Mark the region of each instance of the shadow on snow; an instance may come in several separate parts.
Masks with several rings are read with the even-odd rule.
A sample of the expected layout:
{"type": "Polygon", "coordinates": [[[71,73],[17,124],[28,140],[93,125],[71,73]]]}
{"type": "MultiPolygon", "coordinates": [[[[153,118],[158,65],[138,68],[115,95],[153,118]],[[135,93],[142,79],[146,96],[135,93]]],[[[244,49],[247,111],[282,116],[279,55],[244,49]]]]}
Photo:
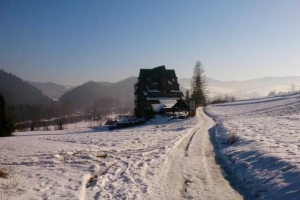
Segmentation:
{"type": "Polygon", "coordinates": [[[213,146],[213,150],[215,154],[215,159],[217,166],[218,164],[220,168],[224,177],[229,183],[231,187],[235,190],[241,195],[243,196],[245,200],[250,200],[254,199],[247,191],[244,187],[243,185],[233,173],[229,167],[227,166],[226,161],[223,160],[220,154],[219,148],[215,138],[215,126],[208,130],[209,132],[209,138],[213,146]]]}

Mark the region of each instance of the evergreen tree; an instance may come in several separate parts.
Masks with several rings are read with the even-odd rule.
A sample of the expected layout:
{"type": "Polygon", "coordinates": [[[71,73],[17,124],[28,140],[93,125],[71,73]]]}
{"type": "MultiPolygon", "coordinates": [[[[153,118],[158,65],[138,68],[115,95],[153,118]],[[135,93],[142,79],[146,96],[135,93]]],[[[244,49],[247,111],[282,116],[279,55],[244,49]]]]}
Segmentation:
{"type": "Polygon", "coordinates": [[[12,125],[8,119],[7,118],[6,112],[5,109],[5,103],[4,98],[0,93],[0,137],[11,136],[12,134],[12,125]]]}
{"type": "Polygon", "coordinates": [[[194,68],[193,75],[191,83],[192,92],[191,97],[194,100],[197,107],[200,106],[205,106],[206,104],[206,79],[204,75],[204,70],[200,61],[196,61],[194,68]]]}
{"type": "Polygon", "coordinates": [[[186,97],[185,95],[186,100],[189,100],[190,98],[189,90],[186,90],[186,97]]]}

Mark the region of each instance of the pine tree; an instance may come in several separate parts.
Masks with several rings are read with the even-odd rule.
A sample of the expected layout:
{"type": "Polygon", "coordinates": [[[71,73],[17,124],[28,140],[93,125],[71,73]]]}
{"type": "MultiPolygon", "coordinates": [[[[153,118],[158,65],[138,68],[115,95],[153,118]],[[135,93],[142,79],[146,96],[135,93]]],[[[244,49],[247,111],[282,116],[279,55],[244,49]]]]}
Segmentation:
{"type": "Polygon", "coordinates": [[[194,68],[193,75],[191,83],[192,92],[191,97],[194,100],[197,107],[206,105],[206,79],[204,75],[204,70],[200,61],[196,61],[194,68]]]}
{"type": "Polygon", "coordinates": [[[7,117],[5,109],[5,103],[4,98],[0,93],[0,137],[11,136],[12,134],[12,125],[8,119],[7,121],[7,117]]]}

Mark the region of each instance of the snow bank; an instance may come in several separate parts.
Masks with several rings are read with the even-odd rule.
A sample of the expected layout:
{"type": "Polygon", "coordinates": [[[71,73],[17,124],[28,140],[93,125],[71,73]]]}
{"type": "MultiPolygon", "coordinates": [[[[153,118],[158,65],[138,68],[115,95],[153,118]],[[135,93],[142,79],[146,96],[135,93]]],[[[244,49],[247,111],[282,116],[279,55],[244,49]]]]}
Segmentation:
{"type": "Polygon", "coordinates": [[[214,118],[218,124],[215,132],[221,155],[228,165],[240,180],[248,189],[255,198],[266,199],[300,199],[300,122],[300,95],[292,95],[288,96],[249,101],[245,101],[223,104],[208,106],[205,111],[214,118]],[[233,134],[237,134],[239,140],[231,145],[227,143],[233,134]]]}

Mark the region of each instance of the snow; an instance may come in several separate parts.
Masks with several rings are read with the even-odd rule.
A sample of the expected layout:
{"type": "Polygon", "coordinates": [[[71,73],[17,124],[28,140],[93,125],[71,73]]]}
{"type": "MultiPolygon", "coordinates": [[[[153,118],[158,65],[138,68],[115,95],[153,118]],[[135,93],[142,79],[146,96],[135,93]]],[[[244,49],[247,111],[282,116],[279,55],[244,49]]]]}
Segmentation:
{"type": "Polygon", "coordinates": [[[5,138],[1,139],[1,144],[7,144],[13,153],[7,153],[8,149],[1,152],[2,164],[15,166],[23,176],[26,176],[26,183],[23,188],[25,192],[20,196],[15,197],[12,199],[72,199],[112,199],[123,198],[134,199],[136,198],[141,199],[145,193],[151,196],[149,189],[148,177],[154,176],[156,169],[164,159],[167,153],[177,141],[190,131],[197,123],[197,119],[181,120],[173,120],[165,124],[170,118],[155,117],[157,118],[143,126],[113,131],[106,131],[107,127],[96,129],[82,128],[78,129],[76,128],[59,131],[53,131],[19,132],[13,137],[5,138]],[[90,187],[86,188],[87,179],[95,175],[99,177],[92,183],[90,187]],[[104,153],[107,154],[107,158],[100,158],[99,155],[104,153]]]}
{"type": "Polygon", "coordinates": [[[163,166],[159,172],[159,187],[156,187],[155,194],[145,199],[204,199],[202,200],[211,199],[222,199],[226,200],[231,199],[244,199],[241,195],[229,185],[229,182],[224,178],[221,167],[215,163],[215,159],[219,158],[214,154],[213,147],[210,142],[208,131],[214,124],[213,120],[205,116],[202,110],[198,110],[198,117],[201,116],[198,125],[180,141],[176,145],[162,164],[163,166]]]}
{"type": "MultiPolygon", "coordinates": [[[[300,199],[300,94],[279,97],[250,100],[208,106],[203,110],[215,120],[217,124],[199,109],[196,117],[181,120],[158,116],[143,125],[134,127],[110,131],[105,127],[86,128],[86,122],[65,126],[65,130],[53,131],[18,132],[14,137],[0,138],[0,167],[13,166],[17,173],[25,179],[25,183],[17,188],[20,195],[15,195],[10,199],[162,199],[300,199]],[[227,143],[233,134],[237,134],[238,140],[232,144],[227,143]]],[[[6,179],[0,179],[1,184],[6,179]]]]}
{"type": "Polygon", "coordinates": [[[146,100],[179,100],[179,98],[177,97],[147,97],[146,100]]]}
{"type": "Polygon", "coordinates": [[[159,112],[161,110],[159,109],[166,108],[172,108],[177,102],[177,100],[171,99],[163,99],[159,100],[160,104],[151,104],[152,108],[155,112],[159,112]]]}
{"type": "Polygon", "coordinates": [[[196,117],[179,120],[166,117],[158,116],[141,126],[111,131],[107,131],[107,127],[89,128],[67,126],[67,130],[54,131],[17,132],[15,137],[1,138],[0,145],[6,144],[6,148],[1,149],[0,156],[2,166],[13,166],[26,181],[20,188],[21,194],[12,197],[11,199],[135,199],[228,199],[242,199],[241,195],[233,189],[222,175],[222,169],[216,164],[212,145],[209,141],[208,129],[214,126],[214,122],[200,110],[196,117]]]}
{"type": "Polygon", "coordinates": [[[159,110],[164,106],[161,104],[151,104],[153,111],[157,112],[161,111],[159,110]]]}
{"type": "Polygon", "coordinates": [[[299,152],[300,148],[300,95],[290,95],[282,97],[268,98],[257,100],[251,100],[209,106],[204,110],[215,119],[218,124],[214,132],[220,150],[220,154],[234,174],[254,197],[258,199],[300,199],[300,156],[299,152]],[[238,141],[231,145],[227,143],[229,139],[234,132],[238,137],[238,141]]]}
{"type": "Polygon", "coordinates": [[[164,108],[172,108],[177,102],[177,100],[171,99],[166,99],[168,100],[161,99],[163,100],[159,100],[160,104],[162,104],[164,108]]]}
{"type": "Polygon", "coordinates": [[[147,84],[146,87],[149,93],[150,92],[162,92],[156,89],[149,89],[147,84]]]}

